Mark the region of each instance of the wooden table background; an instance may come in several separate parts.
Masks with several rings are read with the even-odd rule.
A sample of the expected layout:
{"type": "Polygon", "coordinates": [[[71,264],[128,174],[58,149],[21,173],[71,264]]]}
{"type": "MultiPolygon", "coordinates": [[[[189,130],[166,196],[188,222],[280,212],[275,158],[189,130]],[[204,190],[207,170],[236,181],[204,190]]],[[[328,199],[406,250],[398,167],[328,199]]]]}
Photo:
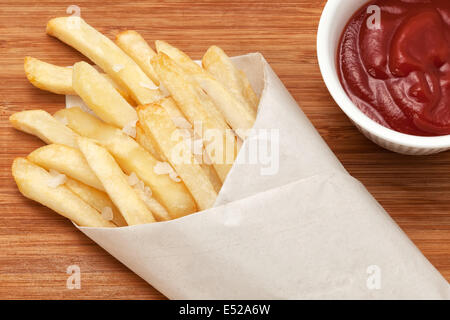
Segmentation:
{"type": "Polygon", "coordinates": [[[1,111],[0,134],[1,147],[0,170],[0,298],[42,299],[164,299],[161,294],[75,229],[70,222],[60,217],[50,210],[20,195],[11,177],[10,167],[14,157],[24,156],[44,143],[35,138],[12,129],[7,120],[12,113],[27,109],[42,108],[52,113],[64,106],[64,97],[38,90],[28,83],[23,71],[23,58],[28,55],[59,65],[70,65],[85,58],[69,47],[44,33],[46,22],[53,17],[66,15],[66,8],[73,3],[81,7],[81,16],[112,39],[121,30],[136,29],[150,42],[159,39],[167,40],[196,58],[200,58],[209,45],[218,44],[232,56],[257,51],[262,53],[348,171],[363,183],[446,279],[450,281],[450,152],[426,157],[414,157],[395,154],[382,149],[364,138],[348,120],[331,98],[321,78],[316,58],[315,36],[319,18],[326,0],[271,1],[80,1],[73,2],[56,1],[0,1],[0,102],[1,111]],[[75,264],[81,267],[81,290],[66,289],[66,267],[75,264]]]}

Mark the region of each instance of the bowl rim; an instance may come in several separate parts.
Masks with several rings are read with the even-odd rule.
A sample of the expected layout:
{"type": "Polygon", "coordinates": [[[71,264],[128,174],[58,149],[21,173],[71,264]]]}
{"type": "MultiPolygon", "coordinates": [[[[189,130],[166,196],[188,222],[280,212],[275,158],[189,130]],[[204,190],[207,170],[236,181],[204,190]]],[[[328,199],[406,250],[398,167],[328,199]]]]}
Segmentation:
{"type": "MultiPolygon", "coordinates": [[[[318,62],[322,77],[329,92],[337,104],[346,115],[358,126],[366,130],[370,133],[389,142],[405,146],[427,149],[434,148],[450,148],[450,135],[428,137],[411,135],[403,133],[387,128],[376,122],[364,114],[350,99],[344,90],[338,77],[332,77],[334,72],[337,76],[337,71],[332,66],[328,57],[327,52],[329,52],[331,43],[328,40],[332,22],[335,14],[339,8],[339,1],[328,0],[322,12],[317,33],[317,54],[318,62]]],[[[339,32],[343,32],[343,25],[339,32]]],[[[331,57],[335,59],[336,53],[331,57]]]]}

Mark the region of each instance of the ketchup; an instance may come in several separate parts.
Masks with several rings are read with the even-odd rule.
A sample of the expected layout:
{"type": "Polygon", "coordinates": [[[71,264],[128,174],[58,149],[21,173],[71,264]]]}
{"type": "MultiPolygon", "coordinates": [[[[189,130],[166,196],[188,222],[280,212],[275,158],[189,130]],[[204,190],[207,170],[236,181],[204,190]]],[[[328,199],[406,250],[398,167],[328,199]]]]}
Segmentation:
{"type": "Polygon", "coordinates": [[[341,37],[337,58],[340,80],[345,90],[351,99],[367,116],[384,126],[403,133],[421,136],[436,136],[450,134],[450,0],[377,0],[370,2],[354,14],[348,23],[341,37]],[[379,16],[375,13],[378,7],[379,16]]]}

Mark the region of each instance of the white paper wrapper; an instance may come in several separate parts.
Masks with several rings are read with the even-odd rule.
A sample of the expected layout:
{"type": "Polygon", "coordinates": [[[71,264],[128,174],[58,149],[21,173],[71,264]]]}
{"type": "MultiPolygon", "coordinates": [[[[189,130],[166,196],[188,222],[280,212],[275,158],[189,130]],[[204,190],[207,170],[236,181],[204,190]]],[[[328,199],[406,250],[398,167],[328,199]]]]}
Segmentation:
{"type": "MultiPolygon", "coordinates": [[[[255,129],[279,129],[279,172],[274,175],[261,175],[262,170],[268,165],[244,163],[243,159],[248,152],[250,139],[259,139],[256,135],[247,139],[220,193],[214,208],[173,221],[115,229],[97,228],[78,228],[84,233],[137,274],[171,299],[450,299],[450,286],[360,183],[348,174],[311,124],[271,68],[259,53],[232,58],[237,66],[246,72],[255,90],[262,95],[255,129]]],[[[79,105],[79,98],[67,96],[67,106],[79,105]]]]}

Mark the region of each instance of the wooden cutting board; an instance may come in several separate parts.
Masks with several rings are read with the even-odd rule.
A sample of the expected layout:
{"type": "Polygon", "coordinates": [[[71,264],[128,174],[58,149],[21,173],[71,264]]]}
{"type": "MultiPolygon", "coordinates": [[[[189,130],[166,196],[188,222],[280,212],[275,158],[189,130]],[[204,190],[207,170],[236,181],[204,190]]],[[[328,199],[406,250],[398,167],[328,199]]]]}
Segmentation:
{"type": "MultiPolygon", "coordinates": [[[[220,46],[232,56],[257,51],[262,53],[329,145],[350,173],[362,182],[437,269],[450,281],[450,152],[427,157],[414,157],[395,154],[382,149],[363,137],[340,110],[330,96],[322,80],[316,60],[316,29],[325,0],[269,1],[119,1],[109,2],[77,0],[76,4],[81,8],[81,16],[89,23],[112,38],[121,30],[136,29],[150,42],[159,39],[167,40],[198,60],[210,45],[215,44],[220,46]]],[[[11,177],[10,168],[13,159],[18,156],[24,156],[43,143],[38,139],[12,129],[7,118],[13,113],[21,110],[42,108],[52,113],[64,106],[64,97],[38,90],[28,83],[23,71],[23,58],[28,55],[59,65],[70,65],[85,58],[72,49],[45,34],[45,23],[53,17],[66,15],[66,8],[70,3],[63,1],[17,1],[1,0],[0,5],[0,103],[1,111],[0,134],[1,147],[0,168],[0,298],[61,299],[164,299],[162,295],[74,228],[70,222],[60,217],[50,210],[20,195],[11,177]],[[81,267],[81,290],[66,289],[66,268],[72,264],[81,267]]]]}

